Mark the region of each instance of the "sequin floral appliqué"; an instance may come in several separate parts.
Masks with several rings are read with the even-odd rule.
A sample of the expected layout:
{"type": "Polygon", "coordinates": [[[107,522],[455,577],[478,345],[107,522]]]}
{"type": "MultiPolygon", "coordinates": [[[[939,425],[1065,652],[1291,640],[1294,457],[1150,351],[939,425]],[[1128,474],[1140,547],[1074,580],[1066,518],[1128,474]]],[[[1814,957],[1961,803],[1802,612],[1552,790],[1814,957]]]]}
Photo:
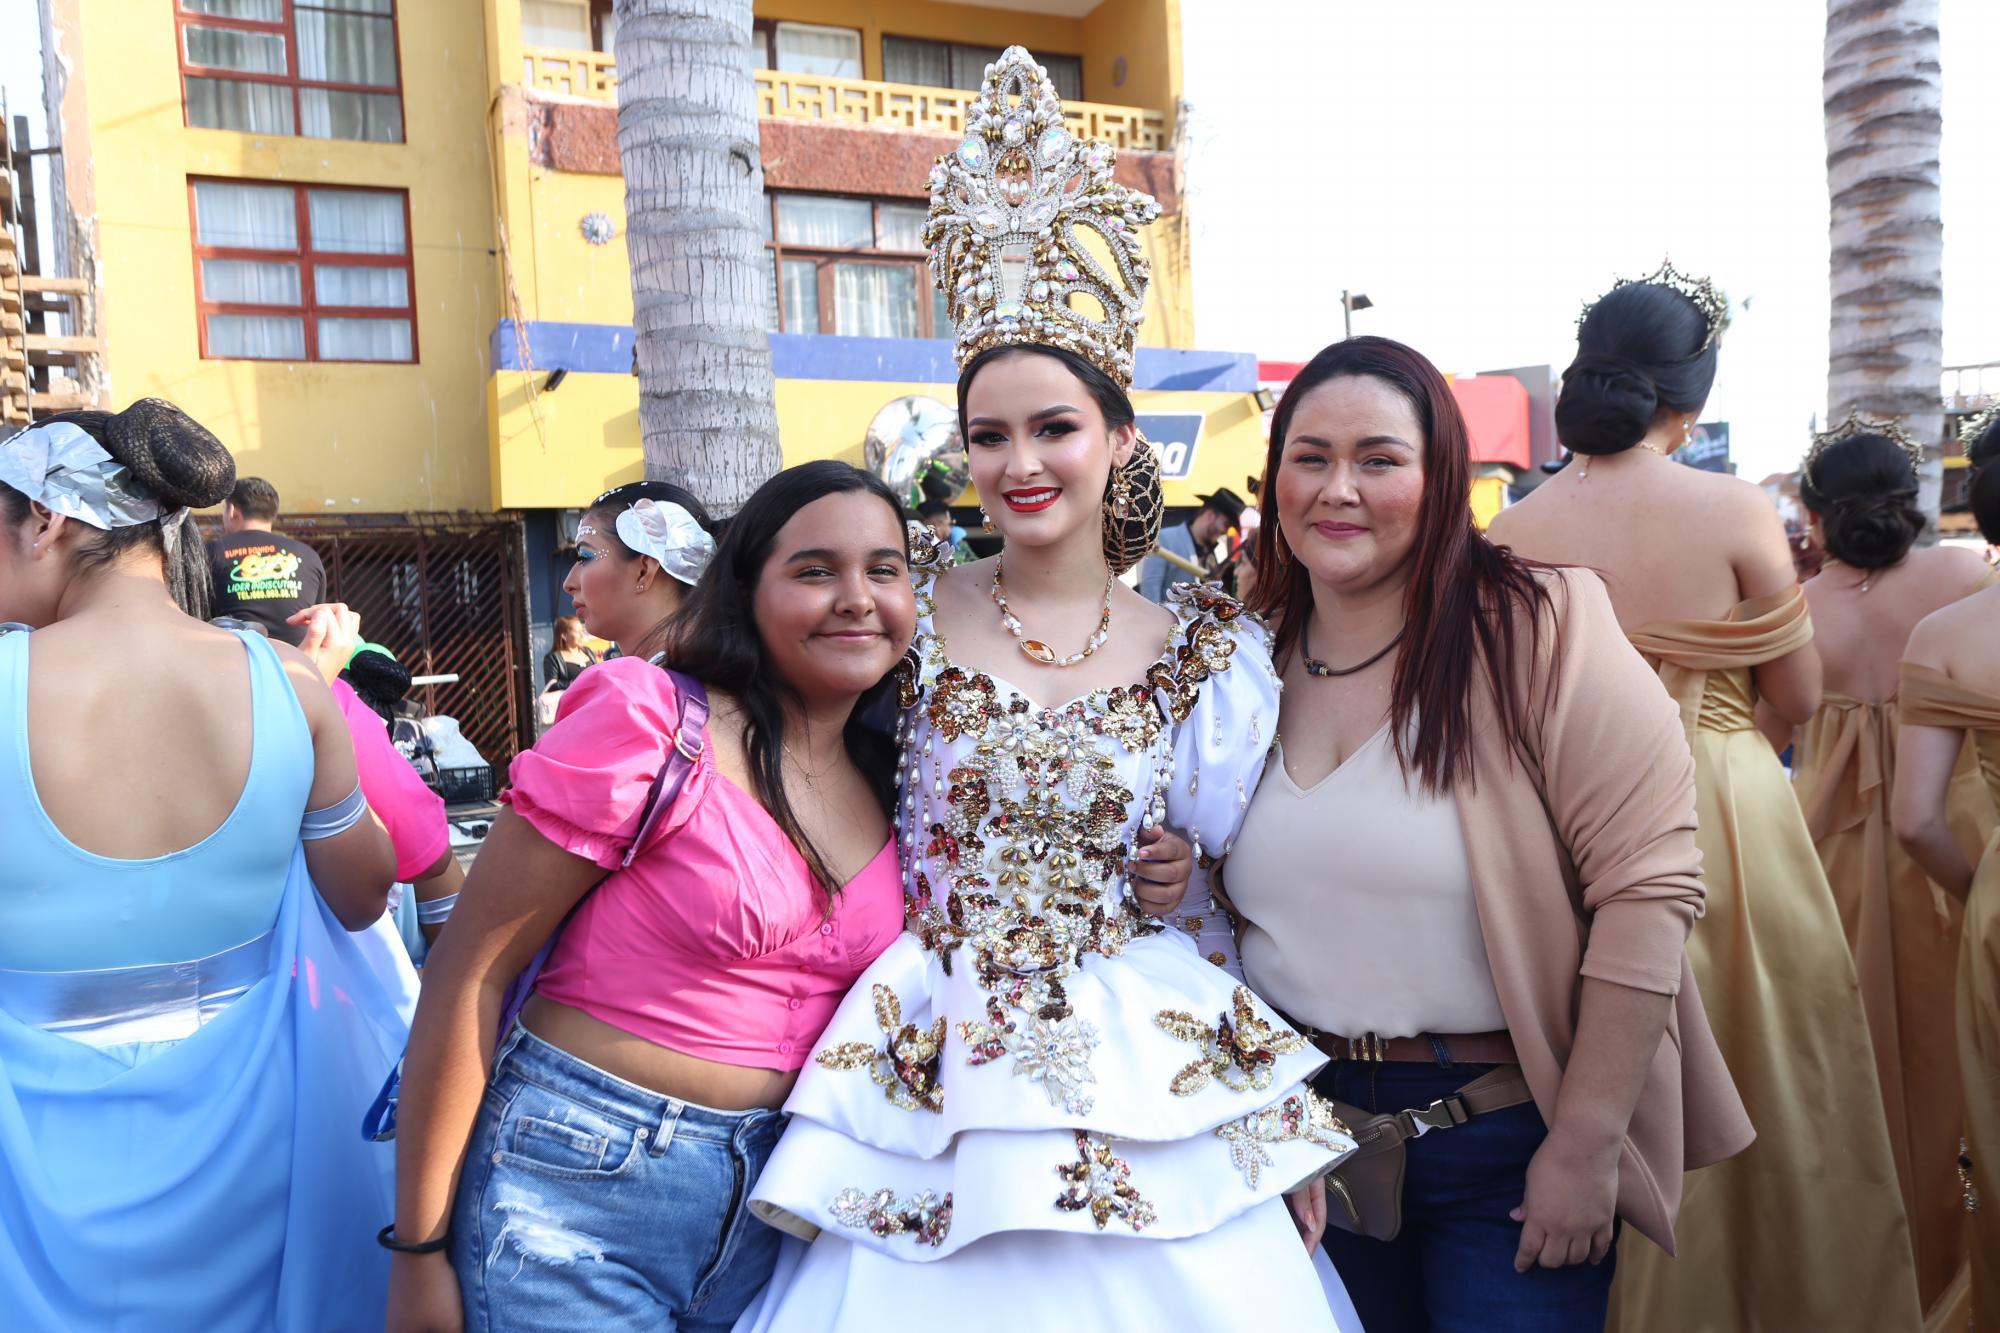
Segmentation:
{"type": "Polygon", "coordinates": [[[841,1190],[830,1203],[830,1213],[841,1225],[866,1230],[880,1238],[906,1234],[918,1243],[935,1248],[942,1245],[948,1237],[952,1215],[952,1195],[948,1192],[940,1199],[933,1191],[922,1191],[906,1200],[900,1199],[891,1190],[883,1189],[869,1194],[855,1187],[841,1190]]]}
{"type": "Polygon", "coordinates": [[[877,1022],[887,1040],[880,1048],[863,1042],[842,1042],[821,1049],[814,1058],[818,1064],[830,1070],[866,1069],[891,1103],[905,1110],[942,1113],[944,1092],[939,1076],[948,1021],[940,1015],[928,1029],[903,1021],[900,1000],[888,986],[877,984],[871,988],[877,1022]]]}
{"type": "Polygon", "coordinates": [[[1065,1183],[1054,1204],[1062,1211],[1088,1211],[1100,1231],[1115,1217],[1137,1233],[1157,1220],[1155,1205],[1145,1200],[1131,1183],[1129,1163],[1113,1154],[1111,1138],[1076,1130],[1077,1161],[1059,1165],[1055,1170],[1065,1183]]]}
{"type": "Polygon", "coordinates": [[[1174,1076],[1169,1087],[1175,1096],[1194,1096],[1215,1081],[1235,1092],[1267,1089],[1273,1084],[1277,1057],[1302,1050],[1306,1042],[1302,1035],[1264,1019],[1258,1014],[1255,997],[1247,987],[1237,986],[1232,995],[1232,1012],[1224,1012],[1212,1026],[1183,1011],[1163,1010],[1156,1014],[1155,1023],[1172,1037],[1201,1047],[1203,1053],[1174,1076]]]}
{"type": "Polygon", "coordinates": [[[1333,1113],[1331,1103],[1310,1091],[1288,1095],[1282,1102],[1218,1126],[1213,1133],[1228,1144],[1233,1165],[1242,1173],[1248,1188],[1257,1189],[1263,1168],[1276,1166],[1268,1147],[1301,1140],[1335,1152],[1346,1146],[1342,1140],[1350,1131],[1333,1113]]]}

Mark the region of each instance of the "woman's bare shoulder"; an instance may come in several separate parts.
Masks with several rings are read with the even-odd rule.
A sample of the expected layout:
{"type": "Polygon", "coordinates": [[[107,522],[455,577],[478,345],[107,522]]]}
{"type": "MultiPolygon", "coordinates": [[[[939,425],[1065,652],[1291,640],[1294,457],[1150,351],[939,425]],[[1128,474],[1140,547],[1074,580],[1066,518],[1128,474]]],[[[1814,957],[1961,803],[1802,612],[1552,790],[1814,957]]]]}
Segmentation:
{"type": "Polygon", "coordinates": [[[1939,593],[1955,602],[1987,586],[1995,576],[1979,553],[1962,546],[1939,545],[1912,551],[1910,557],[1912,568],[1923,573],[1927,585],[1937,588],[1939,593]]]}
{"type": "Polygon", "coordinates": [[[2000,584],[1952,602],[1922,619],[1912,631],[1903,660],[1946,670],[1956,661],[1977,659],[1989,661],[2000,654],[2000,584]]]}

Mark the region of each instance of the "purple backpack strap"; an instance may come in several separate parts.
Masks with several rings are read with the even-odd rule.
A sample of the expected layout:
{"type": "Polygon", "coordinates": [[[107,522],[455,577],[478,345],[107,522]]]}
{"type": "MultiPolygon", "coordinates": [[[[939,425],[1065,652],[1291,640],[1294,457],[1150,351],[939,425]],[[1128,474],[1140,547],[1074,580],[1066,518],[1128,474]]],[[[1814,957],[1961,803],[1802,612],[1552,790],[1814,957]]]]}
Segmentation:
{"type": "MultiPolygon", "coordinates": [[[[620,869],[629,867],[667,813],[672,809],[705,748],[710,707],[705,688],[700,681],[667,667],[681,704],[672,745],[646,799],[637,831],[623,858],[620,869]]],[[[564,929],[582,902],[581,898],[520,974],[509,985],[503,997],[496,1037],[496,1050],[504,1043],[564,929]]]]}

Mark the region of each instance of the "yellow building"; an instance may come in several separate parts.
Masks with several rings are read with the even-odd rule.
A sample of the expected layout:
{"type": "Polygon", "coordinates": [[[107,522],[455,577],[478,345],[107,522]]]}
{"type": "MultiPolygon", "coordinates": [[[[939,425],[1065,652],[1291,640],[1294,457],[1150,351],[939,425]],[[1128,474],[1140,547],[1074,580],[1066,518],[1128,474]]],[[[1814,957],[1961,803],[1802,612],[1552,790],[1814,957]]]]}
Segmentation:
{"type": "MultiPolygon", "coordinates": [[[[78,368],[86,386],[117,405],[150,393],[177,401],[236,450],[242,472],[271,479],[284,499],[285,525],[323,546],[338,592],[363,610],[367,635],[461,680],[432,696],[491,755],[525,736],[535,665],[560,599],[565,513],[642,472],[610,0],[42,0],[52,136],[61,150],[57,242],[62,271],[92,281],[102,361],[78,368]]],[[[1173,139],[1180,80],[1178,0],[1045,0],[1016,7],[927,0],[756,0],[760,137],[770,213],[767,302],[785,460],[859,456],[866,423],[890,399],[915,392],[951,402],[955,370],[919,242],[929,162],[953,146],[984,66],[1008,43],[1026,44],[1048,66],[1077,128],[1120,149],[1120,177],[1160,198],[1164,216],[1146,235],[1155,274],[1133,396],[1149,435],[1164,446],[1172,503],[1258,470],[1263,439],[1253,356],[1196,351],[1173,139]]]]}

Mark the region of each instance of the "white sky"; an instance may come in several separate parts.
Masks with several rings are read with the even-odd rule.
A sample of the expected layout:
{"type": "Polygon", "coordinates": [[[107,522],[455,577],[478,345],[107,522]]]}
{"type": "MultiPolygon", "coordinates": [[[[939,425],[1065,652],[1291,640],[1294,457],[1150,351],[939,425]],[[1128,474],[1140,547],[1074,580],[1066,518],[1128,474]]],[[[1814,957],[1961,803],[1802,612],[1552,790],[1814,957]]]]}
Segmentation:
{"type": "MultiPolygon", "coordinates": [[[[1739,303],[1706,418],[1730,421],[1739,473],[1753,480],[1796,464],[1811,416],[1824,410],[1827,345],[1827,202],[1821,92],[1825,4],[1816,0],[1183,0],[1197,342],[1274,359],[1301,360],[1341,335],[1339,290],[1366,291],[1378,308],[1356,314],[1354,328],[1406,340],[1450,372],[1570,360],[1577,311],[1620,276],[1643,277],[1669,252],[1681,268],[1711,277],[1739,303]]],[[[1940,0],[1944,79],[1945,364],[2000,360],[2000,5],[1993,0],[1940,0]]]]}

